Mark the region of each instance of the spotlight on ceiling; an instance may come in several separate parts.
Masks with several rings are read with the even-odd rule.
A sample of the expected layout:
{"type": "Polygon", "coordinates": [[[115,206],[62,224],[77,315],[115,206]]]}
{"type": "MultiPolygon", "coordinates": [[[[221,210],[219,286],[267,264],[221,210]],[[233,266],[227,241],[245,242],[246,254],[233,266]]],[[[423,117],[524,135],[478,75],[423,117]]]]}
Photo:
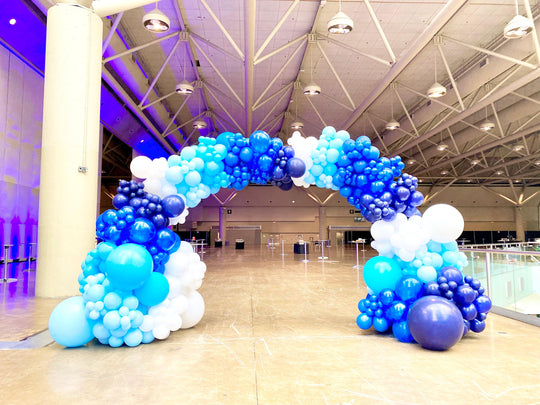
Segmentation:
{"type": "Polygon", "coordinates": [[[471,165],[478,165],[480,162],[480,160],[476,159],[474,159],[470,161],[471,165]]]}
{"type": "Polygon", "coordinates": [[[328,22],[327,27],[328,31],[332,34],[346,34],[352,31],[354,27],[354,23],[352,19],[343,12],[340,11],[334,15],[328,22]]]}
{"type": "Polygon", "coordinates": [[[305,95],[312,96],[317,95],[321,93],[321,88],[316,83],[312,82],[311,82],[306,86],[304,87],[303,92],[305,95]]]}
{"type": "Polygon", "coordinates": [[[291,129],[295,130],[299,130],[299,129],[303,128],[304,124],[303,123],[299,121],[296,121],[291,124],[291,129]]]}
{"type": "Polygon", "coordinates": [[[449,173],[448,170],[443,170],[439,173],[441,173],[442,176],[443,174],[443,176],[448,174],[449,173]]]}
{"type": "Polygon", "coordinates": [[[188,94],[192,94],[194,90],[194,88],[190,83],[185,80],[181,81],[183,82],[178,83],[175,87],[175,92],[186,95],[188,94]]]}
{"type": "Polygon", "coordinates": [[[154,33],[163,33],[169,30],[170,26],[170,21],[168,17],[156,7],[155,9],[144,15],[142,21],[145,28],[150,31],[154,33]]]}
{"type": "Polygon", "coordinates": [[[501,176],[499,175],[503,175],[504,172],[501,170],[497,170],[495,173],[495,174],[501,176]]]}
{"type": "Polygon", "coordinates": [[[446,95],[447,90],[446,90],[445,86],[444,86],[438,82],[436,82],[428,89],[427,94],[427,96],[431,98],[438,98],[443,96],[446,95]]]}
{"type": "Polygon", "coordinates": [[[207,127],[207,125],[205,121],[201,120],[197,120],[193,122],[193,127],[196,129],[202,129],[207,127]]]}
{"type": "Polygon", "coordinates": [[[400,126],[399,122],[393,119],[392,120],[386,123],[385,128],[390,131],[398,129],[400,126]]]}
{"type": "Polygon", "coordinates": [[[445,144],[441,144],[437,146],[437,150],[443,152],[441,151],[445,151],[448,147],[449,146],[445,144]]]}
{"type": "Polygon", "coordinates": [[[353,30],[354,24],[353,20],[342,11],[341,6],[341,0],[339,2],[339,11],[328,21],[327,26],[329,33],[334,34],[346,34],[353,30]]]}
{"type": "Polygon", "coordinates": [[[415,159],[409,159],[407,162],[407,164],[412,165],[413,165],[417,162],[416,161],[415,159]]]}
{"type": "Polygon", "coordinates": [[[520,144],[516,144],[518,145],[514,145],[512,149],[513,151],[518,152],[524,149],[524,145],[520,144]]]}
{"type": "Polygon", "coordinates": [[[495,124],[492,122],[488,120],[486,120],[480,124],[479,128],[484,131],[489,131],[495,127],[495,124]]]}
{"type": "Polygon", "coordinates": [[[534,25],[533,21],[521,15],[515,15],[512,19],[504,28],[503,32],[505,38],[512,39],[517,39],[522,38],[526,36],[532,32],[534,25]]]}

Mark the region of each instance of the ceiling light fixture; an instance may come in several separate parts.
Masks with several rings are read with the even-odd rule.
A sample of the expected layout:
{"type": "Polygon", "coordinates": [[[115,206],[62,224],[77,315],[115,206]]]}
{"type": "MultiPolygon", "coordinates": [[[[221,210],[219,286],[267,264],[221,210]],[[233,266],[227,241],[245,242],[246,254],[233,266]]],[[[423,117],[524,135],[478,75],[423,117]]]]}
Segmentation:
{"type": "Polygon", "coordinates": [[[481,161],[477,159],[473,159],[471,162],[471,165],[478,165],[480,162],[481,161]]]}
{"type": "Polygon", "coordinates": [[[441,144],[437,146],[437,150],[443,152],[441,151],[445,151],[448,147],[449,146],[445,144],[441,144]]]}
{"type": "Polygon", "coordinates": [[[524,145],[520,144],[516,144],[518,145],[513,146],[512,150],[518,152],[524,149],[524,145]]]}
{"type": "Polygon", "coordinates": [[[186,41],[186,50],[185,55],[183,61],[183,78],[182,82],[181,82],[175,86],[175,91],[180,94],[185,95],[192,94],[194,90],[194,88],[186,79],[186,61],[188,57],[187,48],[188,44],[186,41]]]}
{"type": "Polygon", "coordinates": [[[207,123],[205,121],[201,120],[197,120],[193,122],[193,127],[196,129],[202,129],[207,127],[207,123]]]}
{"type": "Polygon", "coordinates": [[[435,83],[429,88],[427,92],[427,96],[431,98],[438,98],[443,96],[446,95],[447,90],[446,90],[445,86],[444,86],[438,82],[437,77],[437,57],[435,54],[435,83]]]}
{"type": "Polygon", "coordinates": [[[175,86],[175,91],[180,94],[185,95],[192,94],[194,90],[194,88],[190,83],[185,80],[183,80],[183,81],[175,86]]]}
{"type": "Polygon", "coordinates": [[[303,123],[299,121],[296,121],[291,124],[291,129],[295,130],[299,130],[299,129],[303,128],[304,124],[303,123]]]}
{"type": "Polygon", "coordinates": [[[407,162],[407,164],[412,165],[413,165],[417,162],[416,161],[415,159],[409,159],[407,162]]]}
{"type": "Polygon", "coordinates": [[[352,31],[354,27],[354,23],[352,19],[344,13],[341,9],[341,0],[339,2],[339,10],[328,22],[327,27],[328,31],[332,34],[346,34],[352,31]]]}
{"type": "Polygon", "coordinates": [[[321,93],[321,87],[316,84],[313,80],[313,74],[312,53],[312,48],[310,51],[310,81],[308,85],[304,87],[303,91],[304,95],[312,96],[317,95],[321,93]]]}
{"type": "Polygon", "coordinates": [[[504,173],[502,170],[499,170],[495,172],[495,174],[500,176],[501,175],[504,173]]]}
{"type": "Polygon", "coordinates": [[[519,14],[518,0],[515,0],[516,10],[516,14],[504,28],[503,33],[505,38],[512,39],[517,39],[522,38],[526,36],[533,31],[534,26],[534,22],[530,20],[530,19],[519,14]]]}
{"type": "Polygon", "coordinates": [[[388,122],[385,124],[385,128],[388,130],[392,131],[398,129],[400,126],[399,122],[396,120],[394,118],[393,101],[391,104],[392,119],[388,122]]]}
{"type": "Polygon", "coordinates": [[[156,33],[163,33],[169,30],[170,26],[170,21],[168,17],[162,12],[158,9],[156,0],[156,8],[149,12],[144,15],[142,20],[144,28],[151,32],[156,33]]]}
{"type": "Polygon", "coordinates": [[[13,18],[9,20],[9,24],[11,25],[15,25],[17,21],[15,20],[17,19],[13,18]]]}
{"type": "Polygon", "coordinates": [[[485,121],[483,122],[479,125],[479,128],[484,131],[489,131],[494,128],[495,128],[495,124],[491,121],[488,118],[487,107],[486,105],[485,112],[485,121]]]}
{"type": "Polygon", "coordinates": [[[448,174],[449,173],[448,170],[442,170],[441,172],[441,176],[442,174],[443,176],[448,174]]]}

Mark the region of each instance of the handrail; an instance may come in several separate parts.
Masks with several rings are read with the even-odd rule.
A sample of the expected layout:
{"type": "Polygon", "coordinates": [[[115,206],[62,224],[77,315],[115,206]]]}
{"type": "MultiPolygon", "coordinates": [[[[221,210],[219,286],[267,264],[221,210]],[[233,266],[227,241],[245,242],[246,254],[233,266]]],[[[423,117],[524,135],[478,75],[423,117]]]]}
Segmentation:
{"type": "Polygon", "coordinates": [[[465,248],[461,248],[460,246],[460,251],[476,252],[489,253],[512,254],[513,255],[525,255],[540,256],[540,252],[536,251],[523,251],[507,250],[487,249],[465,248]]]}

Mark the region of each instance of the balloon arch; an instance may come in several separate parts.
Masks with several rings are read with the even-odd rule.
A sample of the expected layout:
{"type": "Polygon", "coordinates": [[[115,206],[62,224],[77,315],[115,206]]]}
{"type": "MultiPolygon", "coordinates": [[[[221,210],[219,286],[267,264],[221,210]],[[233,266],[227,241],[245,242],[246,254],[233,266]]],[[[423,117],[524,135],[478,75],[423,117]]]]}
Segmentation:
{"type": "Polygon", "coordinates": [[[373,326],[379,332],[391,331],[402,342],[417,342],[427,349],[445,350],[457,343],[468,331],[482,332],[491,303],[479,281],[463,275],[462,270],[467,263],[466,257],[458,251],[456,240],[463,230],[463,217],[454,207],[442,204],[431,207],[422,215],[417,208],[423,201],[416,178],[403,172],[404,165],[399,156],[391,158],[380,157],[379,151],[365,135],[352,140],[348,132],[326,127],[319,138],[306,137],[295,131],[285,146],[279,137],[271,139],[264,131],[256,131],[248,138],[227,131],[216,138],[200,137],[198,145],[184,147],[180,154],[153,160],[139,155],[130,165],[133,175],[145,181],[120,181],[113,203],[116,209],[107,210],[96,220],[96,233],[100,243],[86,256],[78,279],[82,295],[63,300],[52,312],[49,321],[49,330],[56,342],[68,347],[82,346],[96,337],[101,343],[116,347],[123,345],[132,346],[167,338],[171,331],[195,326],[204,314],[204,300],[197,290],[201,285],[207,268],[188,242],[183,242],[167,226],[185,222],[189,209],[223,188],[244,189],[249,183],[262,184],[272,183],[283,190],[314,185],[338,191],[371,222],[372,246],[380,253],[365,264],[363,274],[369,293],[358,305],[357,325],[364,330],[373,326]]]}

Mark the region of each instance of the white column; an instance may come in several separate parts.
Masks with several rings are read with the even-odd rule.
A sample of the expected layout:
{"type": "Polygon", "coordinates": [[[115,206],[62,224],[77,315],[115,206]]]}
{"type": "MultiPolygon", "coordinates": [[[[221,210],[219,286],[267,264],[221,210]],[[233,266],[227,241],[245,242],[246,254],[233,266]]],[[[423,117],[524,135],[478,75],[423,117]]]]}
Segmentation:
{"type": "Polygon", "coordinates": [[[227,217],[227,213],[226,208],[221,206],[220,208],[219,206],[219,237],[223,242],[223,246],[225,246],[226,237],[227,217]]]}
{"type": "Polygon", "coordinates": [[[86,255],[95,245],[95,221],[96,217],[100,139],[99,115],[100,111],[102,22],[92,10],[75,4],[57,4],[48,10],[44,99],[38,238],[39,253],[36,277],[36,295],[43,297],[60,297],[78,294],[77,277],[81,270],[80,266],[86,255]]]}
{"type": "Polygon", "coordinates": [[[525,223],[522,212],[522,207],[518,206],[514,206],[514,212],[516,228],[516,240],[526,242],[525,237],[525,223]]]}
{"type": "Polygon", "coordinates": [[[327,220],[326,215],[326,207],[320,206],[319,209],[319,239],[322,240],[328,240],[327,220]]]}

